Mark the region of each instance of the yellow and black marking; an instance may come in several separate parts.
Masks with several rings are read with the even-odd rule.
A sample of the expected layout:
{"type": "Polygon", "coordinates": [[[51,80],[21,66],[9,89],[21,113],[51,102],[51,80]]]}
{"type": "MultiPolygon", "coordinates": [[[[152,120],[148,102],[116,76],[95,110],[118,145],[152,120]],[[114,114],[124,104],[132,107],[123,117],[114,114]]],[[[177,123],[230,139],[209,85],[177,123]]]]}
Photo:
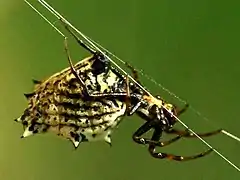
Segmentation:
{"type": "Polygon", "coordinates": [[[107,62],[96,62],[101,60],[95,58],[95,56],[91,56],[77,63],[74,67],[86,86],[87,87],[82,87],[78,80],[72,72],[70,68],[66,68],[60,72],[55,74],[43,81],[34,80],[34,92],[25,95],[29,104],[22,116],[15,120],[22,123],[25,131],[21,137],[26,137],[33,134],[52,131],[58,135],[71,140],[76,148],[81,141],[105,140],[109,145],[111,142],[110,136],[112,131],[119,123],[126,110],[126,105],[122,96],[116,97],[108,96],[104,97],[100,96],[88,97],[85,92],[85,88],[92,94],[96,93],[100,94],[103,93],[120,92],[124,93],[125,87],[124,78],[115,74],[111,69],[107,69],[107,62]]]}

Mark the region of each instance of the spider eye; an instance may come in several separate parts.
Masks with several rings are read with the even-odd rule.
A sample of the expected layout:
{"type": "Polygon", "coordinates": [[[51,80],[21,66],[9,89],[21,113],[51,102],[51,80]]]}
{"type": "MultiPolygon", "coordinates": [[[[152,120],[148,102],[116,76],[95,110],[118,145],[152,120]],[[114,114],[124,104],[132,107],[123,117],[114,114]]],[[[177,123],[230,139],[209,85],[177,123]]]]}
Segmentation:
{"type": "Polygon", "coordinates": [[[160,100],[161,100],[161,99],[160,95],[156,95],[156,98],[160,100]]]}

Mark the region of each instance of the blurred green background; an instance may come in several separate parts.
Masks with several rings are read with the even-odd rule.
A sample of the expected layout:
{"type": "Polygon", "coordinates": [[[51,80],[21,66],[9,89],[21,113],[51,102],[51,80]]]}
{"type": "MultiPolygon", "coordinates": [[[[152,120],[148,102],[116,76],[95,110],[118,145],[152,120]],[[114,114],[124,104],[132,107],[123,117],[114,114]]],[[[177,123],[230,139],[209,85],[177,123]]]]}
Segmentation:
{"type": "MultiPolygon", "coordinates": [[[[207,121],[197,115],[191,110],[181,116],[182,120],[196,131],[203,132],[221,127],[239,136],[239,130],[240,120],[239,116],[240,88],[239,82],[240,72],[239,68],[240,62],[239,44],[240,40],[240,26],[239,22],[240,14],[240,1],[206,0],[197,1],[185,0],[178,1],[162,0],[124,0],[120,1],[102,0],[87,0],[75,1],[51,0],[47,1],[60,12],[79,29],[111,51],[151,76],[157,81],[187,101],[211,120],[207,121]]],[[[27,104],[23,94],[32,90],[31,78],[42,79],[68,66],[63,47],[63,38],[21,0],[0,0],[0,33],[1,37],[0,44],[1,62],[0,66],[1,84],[0,109],[0,180],[63,180],[67,179],[76,180],[130,180],[134,179],[143,180],[153,179],[170,180],[174,179],[183,180],[237,180],[240,176],[239,172],[234,169],[217,155],[213,153],[207,157],[192,161],[182,163],[165,160],[154,159],[148,153],[147,148],[134,143],[131,138],[132,134],[144,121],[136,116],[126,118],[112,136],[113,148],[102,142],[82,144],[75,152],[71,143],[56,136],[49,134],[21,139],[22,127],[13,121],[16,117],[20,116],[27,104]]],[[[220,135],[206,139],[217,149],[240,167],[239,143],[223,135],[220,135]]],[[[159,151],[183,155],[189,155],[198,153],[208,148],[196,139],[184,139],[159,151]]],[[[169,101],[182,105],[179,101],[170,96],[143,76],[144,85],[152,92],[160,94],[169,101]]],[[[69,43],[72,59],[76,62],[89,54],[79,48],[72,39],[69,43]]],[[[55,21],[54,17],[47,12],[35,1],[31,0],[50,20],[55,21]]]]}

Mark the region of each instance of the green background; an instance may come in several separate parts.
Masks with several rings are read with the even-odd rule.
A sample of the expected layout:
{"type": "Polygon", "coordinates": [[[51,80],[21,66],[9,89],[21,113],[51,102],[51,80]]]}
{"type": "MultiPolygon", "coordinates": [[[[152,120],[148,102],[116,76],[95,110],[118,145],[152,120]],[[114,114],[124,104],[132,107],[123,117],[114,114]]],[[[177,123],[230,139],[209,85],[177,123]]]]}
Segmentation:
{"type": "MultiPolygon", "coordinates": [[[[239,101],[240,53],[239,48],[240,34],[240,1],[204,0],[199,1],[183,0],[179,1],[163,0],[124,0],[120,1],[102,0],[90,0],[72,1],[48,0],[51,4],[79,29],[105,47],[147,74],[184,99],[210,119],[206,121],[191,110],[181,116],[182,120],[196,131],[203,132],[221,127],[239,136],[239,127],[240,123],[239,112],[239,101]]],[[[42,79],[68,66],[63,47],[63,38],[21,0],[0,0],[0,80],[1,86],[0,93],[0,180],[63,180],[67,179],[78,180],[130,180],[134,179],[143,180],[153,179],[170,180],[174,179],[183,180],[236,180],[240,178],[240,174],[217,155],[213,153],[207,157],[192,161],[180,163],[167,160],[160,160],[152,158],[148,153],[147,148],[134,143],[131,138],[132,134],[144,121],[136,116],[125,118],[119,128],[114,133],[112,138],[113,148],[102,142],[81,144],[75,152],[71,143],[54,135],[49,134],[21,139],[22,127],[12,120],[20,116],[27,103],[22,93],[32,91],[31,78],[42,79]]],[[[239,143],[223,135],[219,135],[206,140],[240,167],[239,143]]],[[[206,146],[196,139],[184,139],[159,151],[183,155],[190,155],[206,150],[206,146]]],[[[147,79],[142,77],[145,86],[154,94],[158,93],[168,100],[183,105],[147,79]]],[[[72,39],[69,43],[72,59],[76,62],[89,54],[79,48],[72,39]]],[[[37,2],[32,0],[37,7],[52,20],[56,20],[52,15],[43,10],[37,2]]]]}

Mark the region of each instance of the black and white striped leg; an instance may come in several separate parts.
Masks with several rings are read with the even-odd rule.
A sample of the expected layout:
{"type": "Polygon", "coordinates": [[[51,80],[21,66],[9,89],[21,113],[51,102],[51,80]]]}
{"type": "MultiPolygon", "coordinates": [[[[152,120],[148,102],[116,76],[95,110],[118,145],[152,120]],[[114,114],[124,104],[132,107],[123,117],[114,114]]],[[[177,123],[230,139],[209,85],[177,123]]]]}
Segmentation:
{"type": "Polygon", "coordinates": [[[156,122],[152,121],[148,121],[140,127],[133,135],[133,139],[136,143],[145,145],[148,144],[150,145],[151,144],[155,146],[163,147],[168,145],[180,139],[181,137],[180,135],[173,138],[167,141],[159,141],[162,134],[162,128],[161,130],[160,126],[156,126],[156,122]],[[141,137],[141,136],[151,130],[153,127],[154,129],[153,137],[155,138],[150,139],[141,137]],[[159,140],[154,140],[157,139],[159,140]],[[156,138],[157,137],[159,138],[156,138]]]}

